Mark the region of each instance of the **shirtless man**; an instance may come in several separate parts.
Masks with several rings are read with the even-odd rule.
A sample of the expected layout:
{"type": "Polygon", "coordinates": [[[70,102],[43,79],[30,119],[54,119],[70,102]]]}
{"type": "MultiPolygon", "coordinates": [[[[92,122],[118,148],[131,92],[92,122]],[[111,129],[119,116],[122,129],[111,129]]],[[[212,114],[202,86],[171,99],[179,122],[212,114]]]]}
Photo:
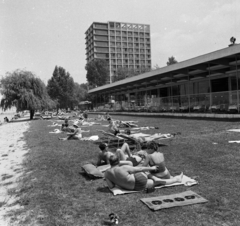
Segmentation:
{"type": "Polygon", "coordinates": [[[100,153],[99,151],[97,165],[98,166],[106,164],[109,164],[109,160],[110,156],[114,155],[113,153],[108,150],[108,145],[105,143],[100,143],[99,147],[100,149],[100,153]]]}
{"type": "Polygon", "coordinates": [[[108,186],[111,190],[116,185],[124,189],[128,190],[132,190],[139,191],[147,189],[151,189],[157,186],[171,184],[177,182],[181,182],[183,174],[173,177],[169,179],[162,179],[154,177],[154,179],[148,179],[147,175],[143,172],[149,171],[153,171],[157,170],[158,166],[146,167],[134,167],[127,164],[129,163],[121,163],[116,155],[112,155],[109,159],[110,164],[111,168],[105,172],[105,176],[106,182],[108,186]]]}

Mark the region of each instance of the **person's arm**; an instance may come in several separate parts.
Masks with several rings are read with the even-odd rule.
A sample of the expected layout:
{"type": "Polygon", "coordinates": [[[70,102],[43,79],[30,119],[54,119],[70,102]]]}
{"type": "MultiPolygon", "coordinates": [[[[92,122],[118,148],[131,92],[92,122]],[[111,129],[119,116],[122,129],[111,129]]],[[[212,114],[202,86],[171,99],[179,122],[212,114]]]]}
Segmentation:
{"type": "Polygon", "coordinates": [[[87,131],[81,130],[81,132],[90,132],[90,130],[87,131]]]}
{"type": "Polygon", "coordinates": [[[70,133],[68,133],[66,134],[72,136],[75,135],[77,133],[78,129],[75,129],[74,132],[70,133]]]}
{"type": "Polygon", "coordinates": [[[109,159],[111,155],[110,153],[107,153],[105,157],[105,160],[106,164],[110,164],[109,159]]]}
{"type": "Polygon", "coordinates": [[[134,174],[140,172],[153,171],[157,170],[158,167],[157,166],[147,167],[139,167],[125,166],[127,171],[132,174],[134,174]]]}
{"type": "Polygon", "coordinates": [[[124,161],[122,160],[119,162],[119,166],[127,165],[132,166],[132,165],[131,161],[124,161]]]}
{"type": "Polygon", "coordinates": [[[114,188],[115,184],[111,182],[108,178],[105,178],[107,185],[110,189],[114,188]]]}
{"type": "Polygon", "coordinates": [[[103,154],[99,153],[97,162],[97,166],[100,166],[101,164],[102,159],[102,155],[103,154]]]}
{"type": "Polygon", "coordinates": [[[144,161],[142,166],[145,167],[149,165],[150,158],[148,157],[150,156],[146,156],[145,160],[144,161]]]}

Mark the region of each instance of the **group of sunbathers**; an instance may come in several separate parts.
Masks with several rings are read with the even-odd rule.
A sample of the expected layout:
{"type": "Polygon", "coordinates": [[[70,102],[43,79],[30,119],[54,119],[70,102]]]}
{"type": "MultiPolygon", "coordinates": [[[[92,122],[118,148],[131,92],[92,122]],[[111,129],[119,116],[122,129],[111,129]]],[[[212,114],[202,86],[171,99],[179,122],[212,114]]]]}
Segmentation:
{"type": "Polygon", "coordinates": [[[168,170],[165,165],[164,154],[158,151],[159,147],[157,143],[153,141],[149,142],[139,151],[140,144],[138,143],[137,153],[132,154],[129,147],[125,142],[121,148],[116,150],[115,154],[108,150],[108,145],[104,143],[99,144],[100,151],[98,157],[97,165],[110,164],[111,168],[105,172],[105,179],[107,184],[110,189],[117,186],[123,189],[139,191],[147,189],[153,189],[157,186],[172,184],[177,182],[181,182],[183,174],[176,176],[171,176],[168,170]]]}

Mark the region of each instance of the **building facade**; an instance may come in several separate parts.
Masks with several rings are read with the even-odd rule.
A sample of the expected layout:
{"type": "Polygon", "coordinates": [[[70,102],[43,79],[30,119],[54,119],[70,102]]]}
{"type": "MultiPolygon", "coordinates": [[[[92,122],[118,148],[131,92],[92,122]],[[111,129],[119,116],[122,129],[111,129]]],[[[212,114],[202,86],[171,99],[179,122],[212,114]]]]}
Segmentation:
{"type": "Polygon", "coordinates": [[[85,33],[86,37],[86,59],[87,63],[95,59],[103,59],[107,61],[109,65],[110,76],[116,76],[116,73],[119,68],[126,68],[130,70],[133,70],[137,73],[139,73],[151,70],[151,50],[150,29],[150,25],[142,24],[115,22],[99,23],[101,22],[93,22],[92,24],[85,33]]]}
{"type": "Polygon", "coordinates": [[[226,48],[171,65],[161,68],[133,77],[100,87],[89,90],[89,94],[94,95],[94,104],[96,108],[101,109],[107,108],[114,111],[140,111],[163,112],[185,112],[189,113],[193,112],[216,113],[240,113],[240,45],[236,44],[226,48]],[[112,102],[113,104],[108,104],[112,102]]]}

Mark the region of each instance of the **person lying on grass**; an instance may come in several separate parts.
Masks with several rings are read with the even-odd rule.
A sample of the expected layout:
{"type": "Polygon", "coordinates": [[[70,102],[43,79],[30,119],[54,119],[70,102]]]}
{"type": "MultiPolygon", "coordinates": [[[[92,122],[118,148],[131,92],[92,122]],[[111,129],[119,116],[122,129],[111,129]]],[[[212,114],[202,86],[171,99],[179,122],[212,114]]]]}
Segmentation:
{"type": "Polygon", "coordinates": [[[121,133],[120,135],[119,133],[119,136],[127,139],[134,140],[136,142],[141,142],[139,143],[154,141],[152,140],[164,139],[171,138],[175,136],[177,134],[166,134],[156,133],[152,135],[150,133],[149,135],[140,133],[130,134],[133,132],[128,129],[126,131],[125,129],[125,134],[121,133]]]}
{"type": "Polygon", "coordinates": [[[80,127],[78,127],[77,123],[74,123],[73,125],[75,128],[74,132],[70,133],[67,133],[68,136],[65,138],[59,138],[59,140],[80,140],[82,137],[82,133],[85,132],[89,132],[89,130],[87,131],[82,130],[80,127]]]}
{"type": "Polygon", "coordinates": [[[93,122],[84,121],[86,120],[84,119],[80,120],[76,120],[76,122],[79,122],[77,123],[83,126],[88,126],[97,125],[101,125],[101,123],[93,122]]]}
{"type": "Polygon", "coordinates": [[[105,117],[102,115],[98,115],[96,119],[95,117],[95,120],[100,121],[106,121],[105,117]]]}
{"type": "Polygon", "coordinates": [[[116,125],[120,128],[128,128],[137,127],[139,126],[135,124],[131,121],[124,121],[116,120],[116,125]]]}
{"type": "MultiPolygon", "coordinates": [[[[132,155],[128,144],[126,143],[124,143],[121,148],[116,150],[116,155],[119,157],[120,161],[128,161],[130,165],[134,166],[139,165],[143,158],[137,155],[132,155]]],[[[105,164],[109,164],[109,158],[113,155],[114,155],[113,153],[109,151],[108,146],[106,143],[102,143],[99,145],[100,151],[98,155],[97,166],[103,165],[105,164]]]]}
{"type": "Polygon", "coordinates": [[[150,180],[144,172],[153,171],[159,170],[157,166],[145,167],[134,167],[130,165],[128,161],[124,162],[119,160],[118,156],[116,155],[112,155],[109,159],[110,164],[111,168],[106,171],[104,175],[107,184],[110,189],[114,188],[116,185],[122,189],[140,191],[147,189],[152,189],[157,186],[173,184],[174,183],[183,181],[182,180],[183,174],[181,173],[180,175],[173,177],[169,179],[161,179],[156,177],[152,177],[150,180]]]}

